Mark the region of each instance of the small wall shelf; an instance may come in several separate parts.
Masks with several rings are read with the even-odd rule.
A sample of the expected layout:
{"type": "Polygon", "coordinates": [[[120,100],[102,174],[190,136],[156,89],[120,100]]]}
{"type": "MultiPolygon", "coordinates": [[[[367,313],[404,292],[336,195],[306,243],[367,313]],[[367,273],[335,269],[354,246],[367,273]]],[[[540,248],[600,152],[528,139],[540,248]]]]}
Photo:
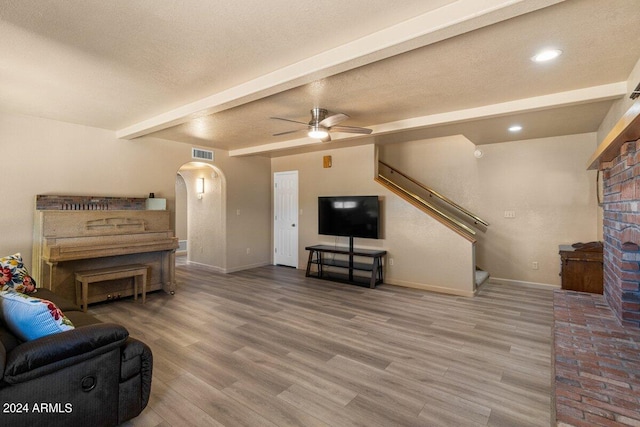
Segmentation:
{"type": "Polygon", "coordinates": [[[383,258],[386,254],[386,250],[375,250],[361,249],[346,247],[338,247],[326,245],[317,245],[304,248],[309,252],[306,274],[307,277],[316,277],[322,279],[351,284],[367,286],[373,288],[377,285],[383,283],[383,258]],[[325,256],[325,254],[335,254],[348,257],[336,259],[325,256]],[[371,259],[371,262],[361,261],[354,261],[354,257],[359,257],[371,259]],[[354,274],[355,271],[371,272],[369,276],[359,275],[354,274]],[[316,273],[311,271],[314,264],[316,267],[316,273]],[[328,269],[324,267],[333,267],[328,269]]]}

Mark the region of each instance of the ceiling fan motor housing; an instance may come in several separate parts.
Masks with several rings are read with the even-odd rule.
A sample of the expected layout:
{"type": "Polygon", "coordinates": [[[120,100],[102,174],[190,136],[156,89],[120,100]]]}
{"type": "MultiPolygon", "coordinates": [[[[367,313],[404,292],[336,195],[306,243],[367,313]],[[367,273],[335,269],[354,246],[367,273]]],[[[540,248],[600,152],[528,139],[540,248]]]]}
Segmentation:
{"type": "Polygon", "coordinates": [[[328,113],[329,112],[325,109],[316,107],[310,110],[311,116],[311,120],[309,123],[310,126],[317,126],[321,121],[325,119],[328,113]]]}

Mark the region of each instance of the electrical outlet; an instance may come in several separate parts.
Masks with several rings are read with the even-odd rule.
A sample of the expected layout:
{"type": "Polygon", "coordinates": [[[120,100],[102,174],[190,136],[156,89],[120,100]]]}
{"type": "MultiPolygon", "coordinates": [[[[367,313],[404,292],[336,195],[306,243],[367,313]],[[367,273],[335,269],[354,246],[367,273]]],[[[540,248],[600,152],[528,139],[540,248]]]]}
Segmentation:
{"type": "Polygon", "coordinates": [[[508,218],[511,219],[516,217],[516,212],[511,210],[505,210],[504,213],[504,218],[508,218]]]}
{"type": "Polygon", "coordinates": [[[246,250],[246,254],[250,254],[250,248],[247,248],[246,250]]]}
{"type": "Polygon", "coordinates": [[[534,270],[538,270],[539,268],[539,263],[537,261],[533,261],[535,262],[532,262],[532,269],[534,270]]]}
{"type": "Polygon", "coordinates": [[[389,265],[392,266],[394,265],[394,260],[395,259],[391,258],[389,260],[389,265]]]}

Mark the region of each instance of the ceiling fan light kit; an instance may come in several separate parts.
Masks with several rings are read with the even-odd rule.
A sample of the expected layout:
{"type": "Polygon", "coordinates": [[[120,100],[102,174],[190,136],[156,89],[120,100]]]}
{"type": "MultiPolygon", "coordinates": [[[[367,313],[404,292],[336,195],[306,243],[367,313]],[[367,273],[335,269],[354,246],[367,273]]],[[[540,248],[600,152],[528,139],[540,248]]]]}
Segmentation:
{"type": "Polygon", "coordinates": [[[329,135],[328,131],[323,128],[313,125],[310,129],[308,133],[308,136],[312,138],[322,139],[325,138],[329,135]]]}
{"type": "MultiPolygon", "coordinates": [[[[331,141],[330,131],[347,133],[370,134],[373,130],[366,128],[347,126],[335,126],[349,118],[349,116],[343,113],[336,113],[328,116],[328,110],[316,107],[310,110],[311,116],[311,120],[307,123],[279,117],[271,117],[271,119],[286,121],[306,126],[307,130],[307,135],[312,138],[319,139],[323,142],[331,141]]],[[[304,131],[301,129],[281,132],[272,135],[277,136],[304,131]]]]}

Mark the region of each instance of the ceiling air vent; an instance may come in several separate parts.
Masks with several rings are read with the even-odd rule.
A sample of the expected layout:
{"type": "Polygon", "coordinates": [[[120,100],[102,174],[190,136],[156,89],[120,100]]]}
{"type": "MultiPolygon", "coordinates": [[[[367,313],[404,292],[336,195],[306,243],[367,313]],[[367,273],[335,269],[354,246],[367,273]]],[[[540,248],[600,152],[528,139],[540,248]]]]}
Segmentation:
{"type": "Polygon", "coordinates": [[[195,159],[213,161],[214,157],[214,155],[213,151],[199,149],[195,148],[192,148],[192,158],[195,159]]]}

